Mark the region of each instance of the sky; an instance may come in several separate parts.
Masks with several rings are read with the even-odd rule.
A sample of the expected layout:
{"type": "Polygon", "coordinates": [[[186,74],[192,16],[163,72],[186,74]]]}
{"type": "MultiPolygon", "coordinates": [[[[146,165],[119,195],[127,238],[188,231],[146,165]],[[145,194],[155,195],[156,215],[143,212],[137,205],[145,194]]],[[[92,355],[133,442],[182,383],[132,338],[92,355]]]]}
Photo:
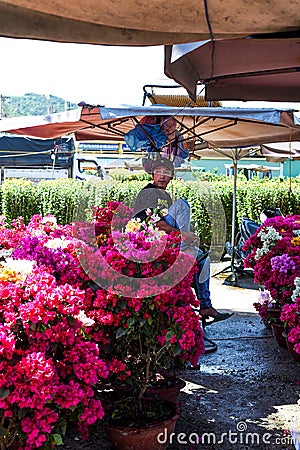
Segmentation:
{"type": "Polygon", "coordinates": [[[58,43],[20,39],[0,38],[1,69],[0,74],[0,94],[9,96],[33,93],[57,96],[74,103],[84,102],[92,104],[100,104],[108,106],[114,106],[120,104],[127,104],[142,105],[143,99],[143,85],[148,84],[174,84],[173,80],[168,79],[164,74],[164,57],[163,46],[149,47],[118,47],[82,44],[58,43]]]}
{"type": "MultiPolygon", "coordinates": [[[[72,103],[78,103],[83,101],[89,104],[110,106],[125,105],[143,105],[143,85],[172,85],[176,83],[164,75],[164,51],[163,46],[142,47],[119,47],[83,44],[60,43],[23,39],[0,38],[0,56],[1,60],[0,81],[0,94],[4,96],[21,96],[27,93],[33,93],[58,96],[72,103]]],[[[300,109],[300,103],[234,102],[222,102],[223,106],[256,107],[287,107],[300,109]]],[[[187,92],[182,89],[182,94],[187,92]]]]}

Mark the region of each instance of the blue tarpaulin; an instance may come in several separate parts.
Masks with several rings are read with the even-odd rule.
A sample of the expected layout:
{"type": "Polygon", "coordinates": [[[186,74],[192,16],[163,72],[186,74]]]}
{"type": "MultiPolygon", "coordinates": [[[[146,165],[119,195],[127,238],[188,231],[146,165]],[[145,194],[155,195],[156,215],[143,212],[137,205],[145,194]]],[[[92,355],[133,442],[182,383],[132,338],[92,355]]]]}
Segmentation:
{"type": "Polygon", "coordinates": [[[30,167],[51,165],[53,164],[54,152],[55,154],[55,167],[62,167],[67,168],[71,166],[75,147],[73,138],[43,139],[39,139],[22,136],[2,136],[0,139],[0,166],[19,165],[30,167]]]}

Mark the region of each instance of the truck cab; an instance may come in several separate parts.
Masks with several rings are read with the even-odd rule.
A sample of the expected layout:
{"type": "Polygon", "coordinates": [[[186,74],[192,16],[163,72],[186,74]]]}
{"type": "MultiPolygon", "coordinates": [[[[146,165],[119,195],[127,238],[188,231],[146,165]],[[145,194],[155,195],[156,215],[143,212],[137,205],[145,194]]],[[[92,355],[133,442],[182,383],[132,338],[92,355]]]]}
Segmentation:
{"type": "Polygon", "coordinates": [[[103,167],[101,166],[100,159],[94,155],[85,154],[83,155],[75,153],[73,163],[73,171],[72,169],[73,174],[72,178],[81,180],[92,181],[107,180],[110,178],[103,167]]]}
{"type": "Polygon", "coordinates": [[[71,178],[85,181],[90,180],[97,181],[109,178],[100,161],[96,154],[90,154],[86,151],[84,154],[75,152],[74,140],[69,137],[57,139],[41,139],[12,135],[0,137],[0,182],[13,178],[23,178],[37,182],[44,179],[52,180],[58,178],[71,178]]]}

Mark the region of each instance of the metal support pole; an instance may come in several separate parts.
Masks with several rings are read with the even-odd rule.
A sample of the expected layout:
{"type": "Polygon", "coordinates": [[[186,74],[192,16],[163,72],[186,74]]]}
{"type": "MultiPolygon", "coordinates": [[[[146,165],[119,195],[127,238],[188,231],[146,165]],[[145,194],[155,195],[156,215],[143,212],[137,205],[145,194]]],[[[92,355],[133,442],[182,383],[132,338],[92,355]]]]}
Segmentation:
{"type": "Polygon", "coordinates": [[[231,259],[230,263],[231,273],[226,279],[225,283],[232,284],[236,284],[237,282],[237,277],[234,264],[235,252],[235,236],[236,232],[235,227],[236,219],[236,215],[237,207],[236,209],[237,197],[237,169],[238,161],[236,157],[234,157],[233,162],[233,191],[232,214],[232,221],[231,244],[231,259]]]}

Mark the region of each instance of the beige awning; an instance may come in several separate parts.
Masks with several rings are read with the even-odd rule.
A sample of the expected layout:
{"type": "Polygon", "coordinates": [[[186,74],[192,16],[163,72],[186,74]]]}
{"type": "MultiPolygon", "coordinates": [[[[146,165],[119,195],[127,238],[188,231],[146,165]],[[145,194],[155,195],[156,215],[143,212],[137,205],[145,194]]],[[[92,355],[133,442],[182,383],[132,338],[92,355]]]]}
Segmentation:
{"type": "MultiPolygon", "coordinates": [[[[261,108],[257,109],[245,108],[179,108],[166,106],[152,105],[148,107],[139,106],[112,108],[85,105],[82,109],[42,116],[21,117],[4,119],[0,120],[0,132],[7,132],[24,135],[46,138],[54,138],[75,132],[77,140],[83,140],[82,133],[88,139],[108,139],[112,137],[118,139],[131,130],[141,126],[141,119],[146,117],[159,119],[163,117],[165,121],[174,120],[176,124],[176,128],[186,143],[206,141],[210,147],[240,147],[272,142],[300,141],[300,129],[299,118],[293,111],[270,108],[261,108]]],[[[191,150],[197,150],[197,143],[191,150]]]]}
{"type": "Polygon", "coordinates": [[[52,41],[134,46],[135,45],[157,45],[193,42],[212,38],[238,37],[261,33],[270,33],[295,30],[300,28],[300,14],[299,1],[274,0],[267,2],[263,0],[209,0],[204,1],[194,0],[150,0],[86,0],[82,1],[74,0],[8,0],[0,2],[0,36],[48,40],[52,41]]]}

